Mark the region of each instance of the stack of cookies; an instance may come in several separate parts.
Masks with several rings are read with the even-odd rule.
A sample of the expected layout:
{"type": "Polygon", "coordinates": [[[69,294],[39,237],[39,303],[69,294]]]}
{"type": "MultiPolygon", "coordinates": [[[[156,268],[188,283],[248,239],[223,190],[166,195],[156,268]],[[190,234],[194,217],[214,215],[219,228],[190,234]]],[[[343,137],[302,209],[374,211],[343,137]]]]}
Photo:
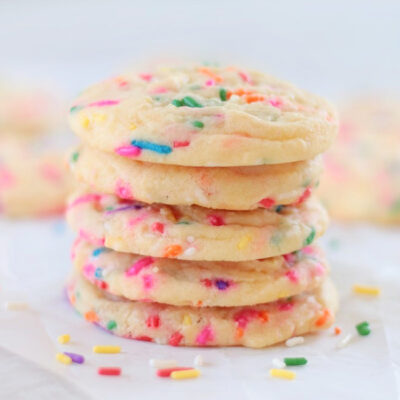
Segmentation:
{"type": "Polygon", "coordinates": [[[328,277],[328,268],[322,252],[314,243],[327,227],[328,215],[311,193],[318,183],[322,165],[317,155],[330,147],[338,128],[335,110],[322,99],[262,73],[233,68],[195,66],[160,68],[150,73],[128,73],[95,85],[81,94],[70,110],[70,122],[73,130],[82,140],[81,146],[71,157],[72,170],[82,185],[69,201],[67,219],[78,235],[72,250],[74,269],[68,284],[68,296],[71,303],[87,320],[123,337],[178,346],[234,346],[263,347],[331,325],[337,305],[335,290],[328,277]]]}

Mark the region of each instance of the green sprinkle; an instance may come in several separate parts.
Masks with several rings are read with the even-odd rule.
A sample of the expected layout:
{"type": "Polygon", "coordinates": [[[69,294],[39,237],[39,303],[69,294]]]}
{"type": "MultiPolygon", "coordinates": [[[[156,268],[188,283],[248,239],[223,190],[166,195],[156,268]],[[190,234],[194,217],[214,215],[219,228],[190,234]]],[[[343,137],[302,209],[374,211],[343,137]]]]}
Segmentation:
{"type": "Polygon", "coordinates": [[[366,336],[370,334],[371,332],[369,325],[370,324],[366,321],[365,321],[356,325],[356,329],[359,335],[362,336],[366,336]]]}
{"type": "Polygon", "coordinates": [[[79,157],[79,152],[78,151],[74,152],[71,156],[71,162],[75,163],[76,162],[78,161],[79,157]]]}
{"type": "Polygon", "coordinates": [[[76,106],[72,106],[70,109],[70,113],[73,113],[79,111],[85,107],[77,105],[76,106]]]}
{"type": "Polygon", "coordinates": [[[310,234],[307,237],[304,241],[304,246],[306,246],[310,245],[313,241],[315,237],[316,233],[314,226],[313,228],[312,226],[310,234]]]}
{"type": "Polygon", "coordinates": [[[285,205],[279,205],[277,206],[276,206],[275,210],[278,214],[279,213],[283,210],[284,206],[285,205]]]}
{"type": "Polygon", "coordinates": [[[107,328],[108,330],[112,330],[116,328],[117,327],[117,323],[113,320],[110,320],[107,324],[107,328]]]}
{"type": "Polygon", "coordinates": [[[183,105],[185,105],[189,107],[195,108],[199,108],[204,107],[193,98],[189,96],[185,96],[181,101],[183,102],[183,105]]]}
{"type": "Polygon", "coordinates": [[[284,358],[284,362],[286,365],[287,366],[297,366],[306,365],[307,363],[307,359],[303,357],[299,357],[295,358],[284,358]]]}
{"type": "Polygon", "coordinates": [[[109,206],[104,209],[107,211],[112,211],[114,208],[111,206],[109,206]]]}
{"type": "Polygon", "coordinates": [[[226,101],[227,99],[227,93],[226,89],[222,88],[219,91],[219,96],[222,101],[226,101]]]}
{"type": "Polygon", "coordinates": [[[202,128],[204,127],[204,123],[200,121],[196,121],[198,120],[194,121],[193,120],[192,125],[197,128],[202,128]]]}
{"type": "Polygon", "coordinates": [[[182,100],[177,99],[173,99],[175,100],[172,100],[172,104],[177,107],[182,107],[184,105],[182,100]]]}

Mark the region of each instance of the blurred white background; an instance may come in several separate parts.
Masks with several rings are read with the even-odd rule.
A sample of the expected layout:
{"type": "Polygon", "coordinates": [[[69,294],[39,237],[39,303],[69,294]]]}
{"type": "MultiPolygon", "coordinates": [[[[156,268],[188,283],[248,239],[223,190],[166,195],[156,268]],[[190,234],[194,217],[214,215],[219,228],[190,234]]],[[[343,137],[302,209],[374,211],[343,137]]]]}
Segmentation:
{"type": "Polygon", "coordinates": [[[130,64],[149,59],[179,56],[201,61],[222,61],[263,69],[313,91],[337,99],[356,92],[372,90],[397,91],[400,87],[400,1],[359,0],[261,1],[250,0],[230,1],[204,0],[150,0],[144,1],[114,0],[22,1],[2,0],[0,4],[0,46],[1,52],[0,75],[41,79],[54,82],[70,97],[87,85],[112,74],[130,64]]]}

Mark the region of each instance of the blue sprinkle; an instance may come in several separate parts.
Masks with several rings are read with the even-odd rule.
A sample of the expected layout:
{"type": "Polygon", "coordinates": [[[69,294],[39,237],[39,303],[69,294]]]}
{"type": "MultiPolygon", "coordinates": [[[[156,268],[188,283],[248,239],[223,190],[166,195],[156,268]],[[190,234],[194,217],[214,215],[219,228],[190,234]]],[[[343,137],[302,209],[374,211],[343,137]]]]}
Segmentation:
{"type": "Polygon", "coordinates": [[[216,287],[220,290],[225,290],[230,286],[229,282],[221,279],[219,279],[215,281],[215,283],[216,287]]]}
{"type": "Polygon", "coordinates": [[[140,140],[132,140],[131,145],[135,146],[142,149],[149,150],[162,154],[168,154],[172,152],[172,148],[170,146],[153,143],[148,141],[140,140]]]}
{"type": "Polygon", "coordinates": [[[98,267],[98,269],[97,267],[94,273],[94,276],[98,279],[102,279],[102,269],[98,267]]]}
{"type": "Polygon", "coordinates": [[[101,247],[96,249],[92,252],[92,256],[96,257],[100,255],[102,253],[108,250],[107,249],[106,247],[101,247]]]}

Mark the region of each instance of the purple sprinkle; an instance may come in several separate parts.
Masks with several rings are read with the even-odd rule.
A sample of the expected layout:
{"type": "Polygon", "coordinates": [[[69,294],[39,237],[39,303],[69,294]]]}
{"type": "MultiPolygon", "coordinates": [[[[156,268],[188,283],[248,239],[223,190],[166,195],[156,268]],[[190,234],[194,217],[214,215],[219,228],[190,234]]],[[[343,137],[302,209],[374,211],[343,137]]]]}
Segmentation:
{"type": "Polygon", "coordinates": [[[108,215],[111,214],[122,211],[130,210],[131,209],[139,210],[143,207],[140,205],[134,204],[136,205],[129,205],[122,207],[111,210],[108,210],[104,213],[108,215]]]}
{"type": "Polygon", "coordinates": [[[216,287],[220,290],[226,290],[230,285],[231,284],[227,281],[220,279],[219,279],[215,281],[215,283],[216,287]]]}
{"type": "Polygon", "coordinates": [[[64,354],[71,358],[71,359],[73,363],[82,364],[84,361],[84,357],[81,355],[75,353],[65,352],[64,353],[64,354]]]}

